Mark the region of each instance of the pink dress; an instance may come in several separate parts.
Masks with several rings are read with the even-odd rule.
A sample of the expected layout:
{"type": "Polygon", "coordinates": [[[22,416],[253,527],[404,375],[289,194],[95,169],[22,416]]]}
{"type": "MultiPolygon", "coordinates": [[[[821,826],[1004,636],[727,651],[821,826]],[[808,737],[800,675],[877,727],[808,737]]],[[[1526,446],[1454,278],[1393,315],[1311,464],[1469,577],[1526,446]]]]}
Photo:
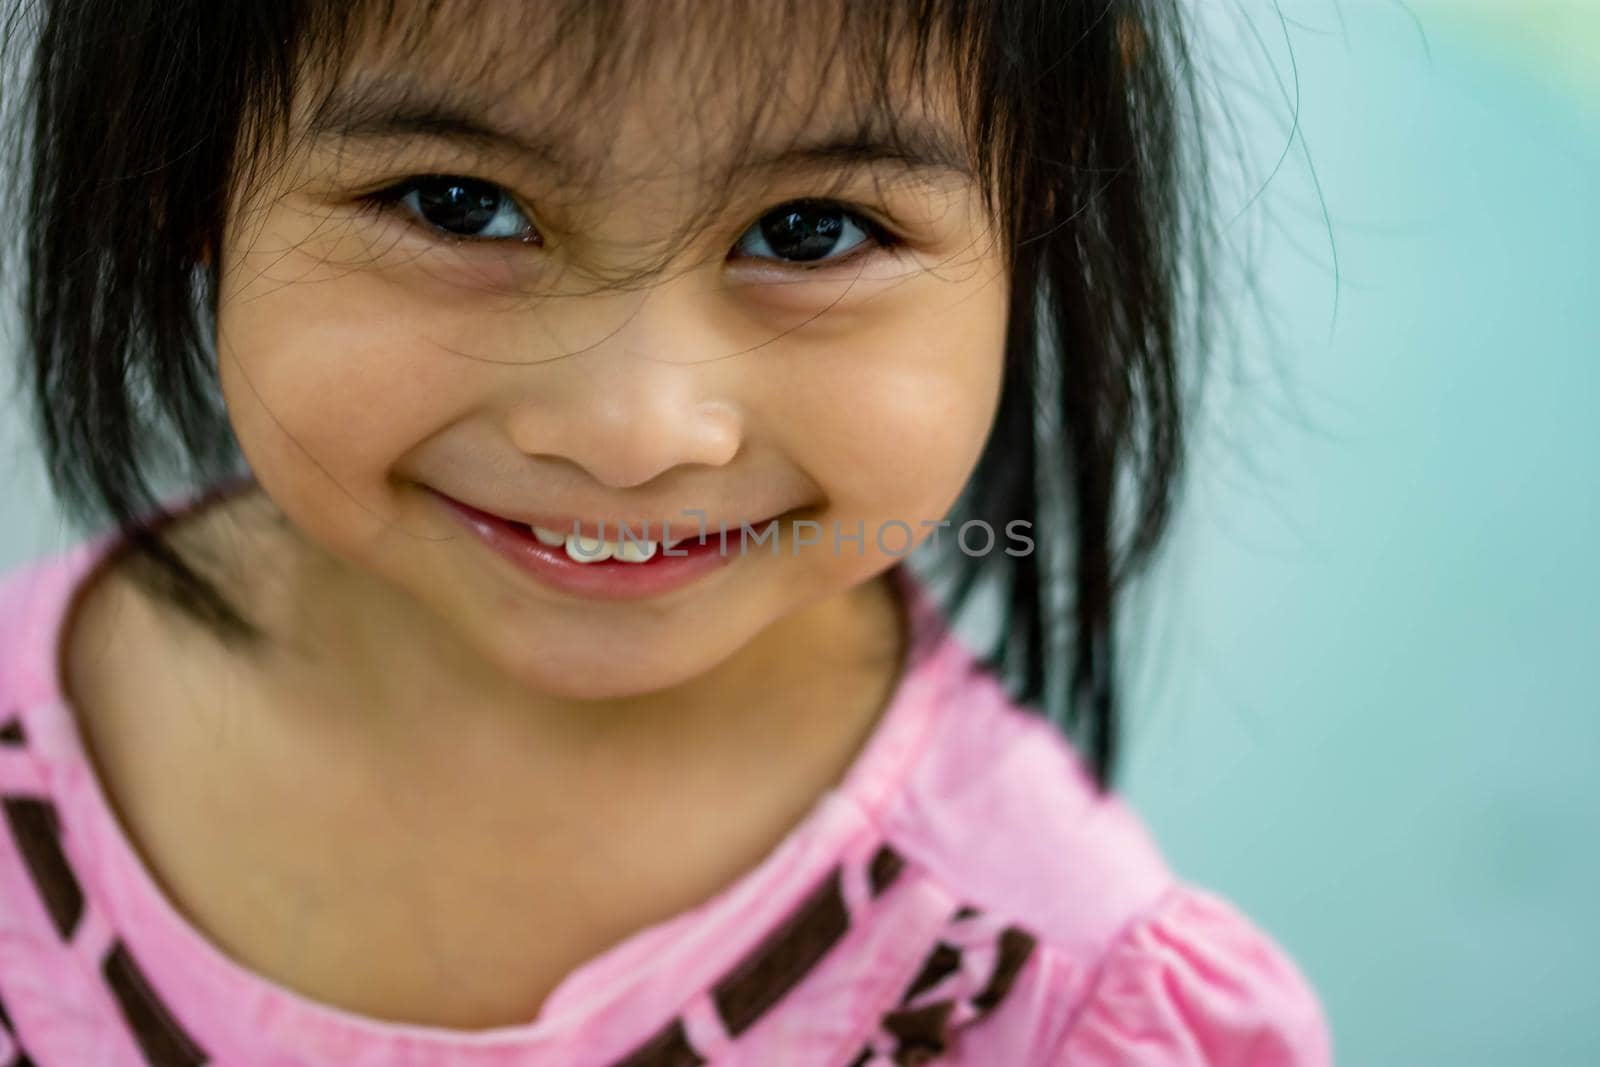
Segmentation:
{"type": "Polygon", "coordinates": [[[168,900],[128,838],[91,767],[58,678],[59,637],[74,593],[116,540],[106,534],[0,578],[0,907],[0,1064],[80,1067],[689,1067],[696,1064],[825,1067],[881,1067],[917,1063],[1067,1067],[1322,1067],[1330,1062],[1330,1037],[1316,996],[1284,951],[1224,900],[1171,875],[1137,818],[1116,798],[1097,798],[1075,753],[1052,725],[1014,704],[949,628],[918,579],[897,566],[914,625],[906,674],[852,768],[760,863],[697,907],[635,933],[570,973],[527,1022],[472,1032],[359,1017],[276,984],[224,954],[168,900]]]}

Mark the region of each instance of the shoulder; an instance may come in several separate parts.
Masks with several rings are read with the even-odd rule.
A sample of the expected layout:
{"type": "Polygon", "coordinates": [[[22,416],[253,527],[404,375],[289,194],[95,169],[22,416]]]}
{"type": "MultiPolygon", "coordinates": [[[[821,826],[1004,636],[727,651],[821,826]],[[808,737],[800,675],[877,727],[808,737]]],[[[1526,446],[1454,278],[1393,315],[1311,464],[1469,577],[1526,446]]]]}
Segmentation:
{"type": "Polygon", "coordinates": [[[880,816],[884,830],[900,850],[961,897],[1028,920],[1031,928],[1045,941],[1082,956],[1101,952],[1133,916],[1151,907],[1173,884],[1173,877],[1142,822],[1116,793],[1099,793],[1080,757],[1058,728],[1037,713],[1012,703],[996,677],[964,651],[945,672],[928,728],[903,784],[888,800],[880,816]]]}
{"type": "Polygon", "coordinates": [[[56,686],[53,661],[54,641],[77,583],[104,546],[104,538],[93,538],[0,571],[0,712],[51,698],[56,686]]]}
{"type": "Polygon", "coordinates": [[[1137,1063],[1173,1067],[1321,1067],[1330,1062],[1330,1040],[1319,1000],[1295,964],[1271,936],[1218,894],[1174,876],[1142,821],[1116,793],[1099,793],[1079,755],[1053,723],[1009,700],[997,679],[969,658],[957,673],[904,788],[881,814],[885,832],[902,852],[945,887],[949,895],[1033,936],[1040,957],[1033,1000],[1051,1018],[1043,1044],[1047,1064],[1104,1065],[1137,1063]]]}
{"type": "Polygon", "coordinates": [[[0,571],[0,825],[0,938],[8,948],[0,957],[0,1050],[9,1049],[18,1063],[31,1062],[18,1045],[38,1056],[42,1046],[72,1050],[61,1062],[102,1062],[104,1038],[96,1035],[98,1015],[93,993],[84,987],[84,962],[65,949],[84,924],[86,894],[74,865],[68,858],[74,840],[62,821],[62,807],[72,793],[70,782],[83,780],[63,760],[76,759],[54,704],[58,684],[53,653],[59,623],[81,577],[96,557],[97,541],[93,540],[0,571]]]}
{"type": "MultiPolygon", "coordinates": [[[[140,592],[120,566],[129,558],[127,531],[115,527],[85,536],[34,559],[0,571],[0,701],[12,704],[46,701],[58,695],[55,658],[62,624],[76,607],[75,598],[86,587],[115,588],[115,595],[140,592]]],[[[193,491],[179,491],[164,498],[148,518],[176,548],[204,546],[206,518],[224,522],[251,509],[271,510],[263,494],[249,492],[252,482],[228,481],[193,491]]]]}

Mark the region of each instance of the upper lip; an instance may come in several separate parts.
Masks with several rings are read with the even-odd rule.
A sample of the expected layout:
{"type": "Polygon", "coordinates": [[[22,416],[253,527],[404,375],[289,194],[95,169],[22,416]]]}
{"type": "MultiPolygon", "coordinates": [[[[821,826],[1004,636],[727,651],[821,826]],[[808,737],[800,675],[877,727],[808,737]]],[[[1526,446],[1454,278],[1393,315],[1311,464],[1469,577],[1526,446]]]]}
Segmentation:
{"type": "Polygon", "coordinates": [[[698,538],[703,528],[707,537],[715,537],[722,528],[736,533],[743,523],[755,529],[786,512],[775,512],[761,518],[723,518],[707,515],[702,526],[701,508],[662,519],[623,516],[600,520],[583,519],[576,516],[485,508],[467,504],[472,509],[502,519],[568,535],[575,533],[587,538],[622,542],[625,526],[631,538],[665,541],[669,532],[673,541],[698,538]]]}

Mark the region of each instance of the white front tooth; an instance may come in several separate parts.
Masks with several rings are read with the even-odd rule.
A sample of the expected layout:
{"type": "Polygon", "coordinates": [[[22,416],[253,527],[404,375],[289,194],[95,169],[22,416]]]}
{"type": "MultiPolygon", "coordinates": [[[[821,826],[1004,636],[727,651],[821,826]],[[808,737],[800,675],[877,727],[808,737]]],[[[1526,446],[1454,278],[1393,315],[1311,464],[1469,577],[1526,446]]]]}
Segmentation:
{"type": "Polygon", "coordinates": [[[581,563],[591,563],[598,562],[611,558],[614,546],[609,542],[599,538],[592,538],[581,535],[568,535],[565,539],[565,549],[569,557],[581,563]]]}
{"type": "Polygon", "coordinates": [[[656,541],[643,539],[636,541],[625,538],[621,543],[613,548],[613,558],[630,562],[641,563],[649,560],[656,552],[658,545],[656,541]]]}
{"type": "Polygon", "coordinates": [[[563,546],[566,541],[566,535],[556,531],[536,526],[532,526],[534,537],[542,544],[551,547],[563,546]]]}

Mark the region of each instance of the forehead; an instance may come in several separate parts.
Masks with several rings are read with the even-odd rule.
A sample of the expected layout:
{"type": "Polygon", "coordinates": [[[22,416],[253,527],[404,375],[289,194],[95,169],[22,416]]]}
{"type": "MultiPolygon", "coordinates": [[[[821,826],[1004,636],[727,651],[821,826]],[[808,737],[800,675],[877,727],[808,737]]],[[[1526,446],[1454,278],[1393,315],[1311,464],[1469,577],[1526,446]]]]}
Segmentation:
{"type": "Polygon", "coordinates": [[[301,131],[313,137],[363,141],[432,135],[517,152],[521,161],[569,184],[632,179],[692,166],[701,180],[730,183],[771,169],[890,164],[930,176],[970,177],[972,153],[940,42],[895,19],[897,5],[753,0],[502,3],[479,0],[446,0],[413,8],[391,3],[357,21],[344,45],[310,63],[295,110],[301,131]]]}

